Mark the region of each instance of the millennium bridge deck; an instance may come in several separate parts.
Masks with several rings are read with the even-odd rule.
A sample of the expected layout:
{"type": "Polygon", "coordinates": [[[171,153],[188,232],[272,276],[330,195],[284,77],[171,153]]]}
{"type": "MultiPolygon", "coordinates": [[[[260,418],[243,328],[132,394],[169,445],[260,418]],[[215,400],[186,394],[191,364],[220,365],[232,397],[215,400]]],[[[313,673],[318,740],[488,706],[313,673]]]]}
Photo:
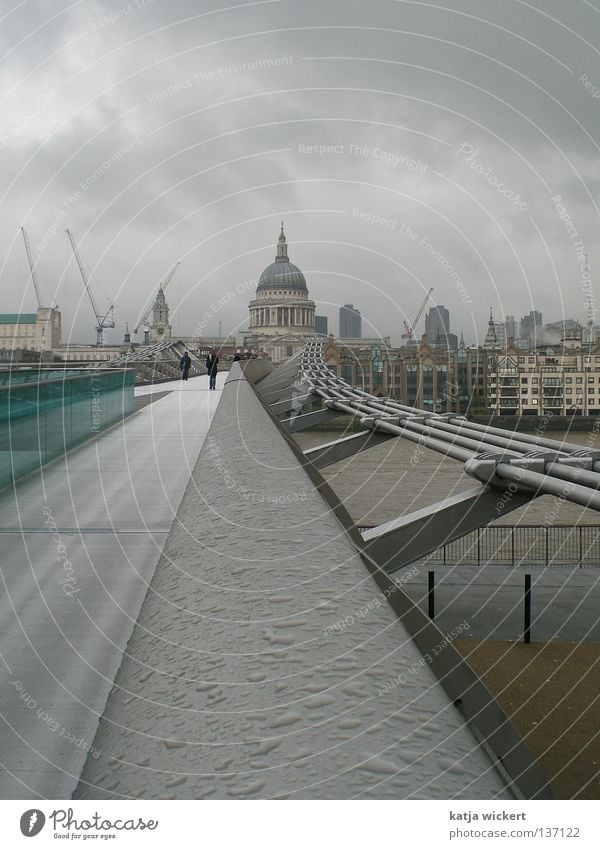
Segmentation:
{"type": "Polygon", "coordinates": [[[262,399],[235,363],[221,393],[207,393],[203,378],[181,385],[96,441],[0,495],[0,521],[6,542],[5,591],[0,610],[3,625],[2,796],[65,798],[502,798],[550,796],[548,783],[504,714],[437,627],[421,613],[372,555],[378,546],[362,537],[316,467],[296,447],[263,399],[303,417],[303,401],[285,399],[298,365],[291,362],[261,382],[262,399]],[[76,595],[65,593],[61,544],[73,565],[76,595]]]}

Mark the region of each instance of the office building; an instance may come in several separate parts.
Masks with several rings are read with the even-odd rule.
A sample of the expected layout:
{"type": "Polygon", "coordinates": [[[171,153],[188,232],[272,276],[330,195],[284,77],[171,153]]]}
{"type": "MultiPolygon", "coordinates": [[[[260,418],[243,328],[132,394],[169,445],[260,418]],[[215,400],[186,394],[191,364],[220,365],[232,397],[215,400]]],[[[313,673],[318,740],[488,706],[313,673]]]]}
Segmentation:
{"type": "Polygon", "coordinates": [[[315,315],[315,332],[317,335],[326,336],[328,335],[328,316],[315,315]]]}
{"type": "Polygon", "coordinates": [[[351,304],[347,304],[339,308],[339,334],[340,338],[361,338],[362,334],[361,323],[361,313],[351,304]]]}

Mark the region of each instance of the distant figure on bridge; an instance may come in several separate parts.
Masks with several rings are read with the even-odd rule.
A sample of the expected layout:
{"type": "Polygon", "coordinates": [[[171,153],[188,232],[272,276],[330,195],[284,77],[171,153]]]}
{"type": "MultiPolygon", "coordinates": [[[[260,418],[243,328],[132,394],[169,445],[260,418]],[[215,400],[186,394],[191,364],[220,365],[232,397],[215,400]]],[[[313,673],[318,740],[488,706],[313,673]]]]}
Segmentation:
{"type": "Polygon", "coordinates": [[[184,354],[181,358],[180,363],[180,369],[182,372],[182,380],[187,381],[191,365],[191,358],[186,350],[184,354]]]}
{"type": "Polygon", "coordinates": [[[219,359],[214,350],[211,351],[206,360],[206,367],[209,378],[209,389],[213,390],[216,389],[216,381],[218,370],[219,359]]]}
{"type": "Polygon", "coordinates": [[[241,355],[237,352],[236,352],[233,358],[233,362],[236,362],[241,361],[241,355]]]}

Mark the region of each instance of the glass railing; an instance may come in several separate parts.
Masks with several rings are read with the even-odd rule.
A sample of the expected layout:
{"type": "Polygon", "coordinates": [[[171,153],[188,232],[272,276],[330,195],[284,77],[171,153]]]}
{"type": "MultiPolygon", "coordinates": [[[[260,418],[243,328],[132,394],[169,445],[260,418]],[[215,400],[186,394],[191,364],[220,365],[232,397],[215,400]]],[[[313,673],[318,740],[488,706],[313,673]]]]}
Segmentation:
{"type": "Polygon", "coordinates": [[[3,372],[0,381],[0,487],[43,465],[93,435],[99,433],[133,412],[134,406],[134,370],[94,370],[90,369],[47,373],[18,371],[11,373],[14,379],[6,380],[8,372],[3,372]]]}

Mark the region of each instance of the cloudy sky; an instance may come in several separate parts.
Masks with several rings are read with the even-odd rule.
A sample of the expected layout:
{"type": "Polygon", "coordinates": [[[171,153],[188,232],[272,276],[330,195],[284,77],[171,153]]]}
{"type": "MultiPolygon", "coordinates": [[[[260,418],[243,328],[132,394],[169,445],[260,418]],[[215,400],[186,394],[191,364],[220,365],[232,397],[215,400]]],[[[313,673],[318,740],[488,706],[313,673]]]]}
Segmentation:
{"type": "Polygon", "coordinates": [[[311,296],[336,333],[338,305],[353,302],[363,313],[363,335],[389,335],[396,344],[428,291],[451,311],[451,330],[480,342],[491,306],[496,318],[542,310],[545,322],[570,317],[600,321],[595,296],[600,261],[598,199],[600,173],[600,0],[437,0],[264,0],[238,3],[215,0],[52,0],[5,0],[0,6],[0,207],[2,311],[32,311],[36,305],[19,228],[25,225],[37,259],[45,301],[55,300],[63,312],[64,339],[93,342],[95,322],[63,229],[69,226],[80,246],[100,310],[114,302],[116,327],[108,340],[121,341],[126,320],[133,325],[162,277],[179,258],[183,264],[167,289],[174,333],[189,334],[201,324],[207,334],[246,328],[251,287],[274,255],[280,220],[285,220],[291,260],[305,272],[311,296]]]}

